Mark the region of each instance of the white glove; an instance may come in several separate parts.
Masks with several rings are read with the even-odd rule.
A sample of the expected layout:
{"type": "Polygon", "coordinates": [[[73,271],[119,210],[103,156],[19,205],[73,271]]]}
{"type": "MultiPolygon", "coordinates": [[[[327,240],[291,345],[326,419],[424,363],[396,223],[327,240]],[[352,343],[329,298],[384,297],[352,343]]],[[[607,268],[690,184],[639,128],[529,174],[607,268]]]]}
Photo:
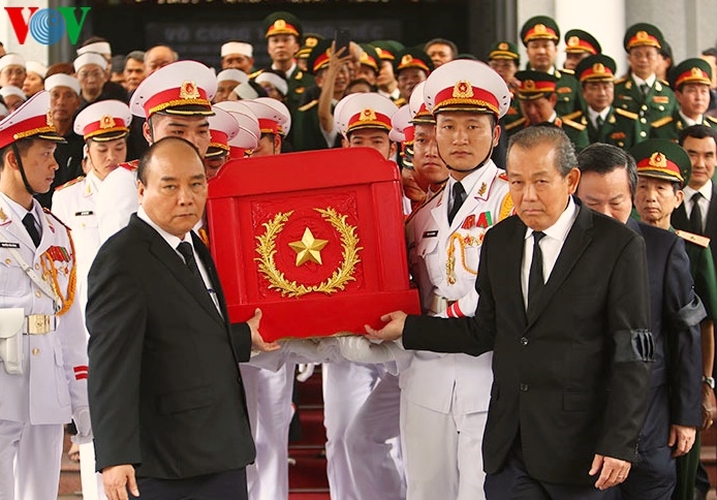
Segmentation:
{"type": "Polygon", "coordinates": [[[300,363],[297,365],[298,373],[296,376],[296,380],[300,382],[306,382],[313,374],[315,370],[316,363],[300,363]]]}
{"type": "Polygon", "coordinates": [[[362,335],[353,335],[338,338],[339,349],[342,357],[349,361],[360,363],[375,364],[380,364],[392,362],[395,360],[394,356],[387,344],[381,343],[373,343],[362,335]]]}
{"type": "Polygon", "coordinates": [[[89,407],[85,406],[81,406],[73,413],[72,417],[78,432],[76,436],[71,437],[72,442],[79,445],[92,442],[93,437],[92,432],[89,407]]]}

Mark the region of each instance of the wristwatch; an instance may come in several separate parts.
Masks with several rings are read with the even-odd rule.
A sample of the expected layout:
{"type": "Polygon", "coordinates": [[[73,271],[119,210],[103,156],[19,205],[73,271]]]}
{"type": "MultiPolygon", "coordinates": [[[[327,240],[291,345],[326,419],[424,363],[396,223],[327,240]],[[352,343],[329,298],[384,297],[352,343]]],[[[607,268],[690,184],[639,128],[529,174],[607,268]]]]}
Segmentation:
{"type": "Polygon", "coordinates": [[[715,388],[715,379],[712,377],[707,376],[703,375],[702,378],[702,382],[706,383],[711,388],[714,390],[715,388]]]}

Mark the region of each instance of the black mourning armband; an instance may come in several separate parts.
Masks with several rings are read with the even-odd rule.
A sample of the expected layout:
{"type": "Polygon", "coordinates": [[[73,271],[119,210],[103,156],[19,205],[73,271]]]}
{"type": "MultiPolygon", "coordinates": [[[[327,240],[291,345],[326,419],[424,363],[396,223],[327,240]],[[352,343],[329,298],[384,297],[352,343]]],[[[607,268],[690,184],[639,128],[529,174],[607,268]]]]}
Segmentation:
{"type": "Polygon", "coordinates": [[[616,341],[615,362],[619,363],[624,362],[632,362],[637,361],[650,362],[654,361],[654,341],[651,330],[646,329],[637,329],[627,331],[619,332],[615,335],[616,341]]]}
{"type": "Polygon", "coordinates": [[[680,330],[684,330],[697,325],[708,315],[701,300],[696,294],[695,294],[693,300],[678,311],[672,314],[669,319],[675,329],[680,330]]]}

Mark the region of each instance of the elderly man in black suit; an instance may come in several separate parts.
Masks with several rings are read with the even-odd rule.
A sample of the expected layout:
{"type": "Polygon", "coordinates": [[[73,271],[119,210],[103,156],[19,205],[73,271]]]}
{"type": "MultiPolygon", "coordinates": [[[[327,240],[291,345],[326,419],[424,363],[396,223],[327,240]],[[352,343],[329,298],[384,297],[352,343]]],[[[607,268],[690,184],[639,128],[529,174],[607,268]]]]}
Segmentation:
{"type": "Polygon", "coordinates": [[[207,184],[201,156],[191,143],[173,136],[156,142],[141,159],[138,168],[140,208],[131,218],[128,226],[109,239],[100,249],[89,274],[89,296],[86,315],[90,334],[89,353],[91,374],[88,381],[91,417],[94,427],[97,470],[102,472],[106,494],[110,500],[129,498],[127,493],[144,498],[247,499],[245,467],[253,461],[255,452],[248,421],[244,393],[238,363],[248,361],[252,345],[263,350],[277,348],[275,344],[265,344],[258,332],[260,311],[246,323],[229,326],[228,315],[220,283],[209,252],[192,229],[202,215],[207,197],[207,184]]]}
{"type": "MultiPolygon", "coordinates": [[[[693,446],[696,429],[702,425],[701,400],[701,380],[702,370],[700,322],[706,315],[703,305],[695,293],[689,260],[683,240],[672,232],[631,219],[632,201],[637,185],[638,171],[634,158],[621,149],[612,145],[597,143],[583,150],[578,156],[581,179],[577,193],[585,206],[622,222],[642,236],[646,243],[651,305],[651,328],[655,344],[655,362],[651,371],[649,407],[638,447],[640,459],[633,467],[628,478],[620,487],[623,499],[671,500],[677,482],[676,457],[685,455],[693,446]]],[[[678,177],[679,172],[671,174],[664,171],[663,175],[678,177]]]]}
{"type": "Polygon", "coordinates": [[[508,150],[507,174],[517,216],[509,217],[485,233],[476,288],[480,297],[475,317],[451,319],[411,316],[399,311],[383,316],[388,323],[380,332],[366,327],[371,337],[390,341],[402,336],[405,348],[474,354],[494,350],[494,380],[483,447],[487,499],[613,499],[617,491],[609,489],[625,480],[637,455],[638,436],[647,410],[650,369],[654,346],[649,326],[649,293],[644,240],[621,223],[583,207],[573,196],[580,177],[573,148],[564,132],[553,127],[531,127],[513,136],[508,150]]]}

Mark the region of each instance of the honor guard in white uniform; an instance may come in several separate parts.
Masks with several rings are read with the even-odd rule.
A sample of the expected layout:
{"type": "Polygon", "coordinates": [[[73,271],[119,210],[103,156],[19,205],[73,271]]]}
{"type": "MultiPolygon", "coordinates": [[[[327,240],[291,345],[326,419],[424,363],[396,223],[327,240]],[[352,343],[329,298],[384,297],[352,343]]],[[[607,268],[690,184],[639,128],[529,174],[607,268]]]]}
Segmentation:
{"type": "MultiPolygon", "coordinates": [[[[127,151],[127,136],[132,116],[128,107],[125,103],[115,100],[104,100],[89,105],[78,114],[74,123],[74,132],[85,140],[84,153],[87,174],[58,187],[53,195],[53,211],[71,230],[76,253],[77,297],[84,325],[84,315],[87,298],[87,274],[100,245],[95,209],[96,201],[103,179],[121,163],[125,162],[127,151]]],[[[86,500],[104,498],[101,475],[94,470],[94,450],[91,442],[80,447],[83,495],[86,500]]]]}
{"type": "Polygon", "coordinates": [[[228,159],[239,159],[249,157],[258,146],[261,132],[257,116],[254,113],[244,102],[232,101],[224,101],[215,105],[215,106],[226,111],[231,114],[240,125],[240,131],[235,138],[228,142],[230,149],[228,159]]]}
{"type": "MultiPolygon", "coordinates": [[[[211,69],[196,61],[178,61],[163,67],[142,81],[133,94],[130,104],[132,114],[146,119],[143,129],[144,138],[151,144],[166,136],[180,136],[196,146],[203,158],[208,148],[210,141],[209,125],[207,117],[213,115],[211,101],[216,93],[217,83],[216,77],[211,69]]],[[[101,243],[127,225],[131,214],[137,211],[139,205],[137,193],[137,178],[136,171],[139,163],[135,160],[127,163],[123,163],[105,178],[101,195],[97,199],[96,212],[99,235],[101,243]]]]}
{"type": "MultiPolygon", "coordinates": [[[[247,478],[249,498],[253,500],[287,500],[289,492],[288,475],[288,443],[289,427],[293,416],[292,399],[295,363],[289,362],[281,365],[276,371],[259,368],[246,363],[240,366],[247,399],[247,404],[256,450],[255,463],[247,468],[247,478]]],[[[262,156],[280,154],[282,141],[291,129],[291,117],[287,106],[274,99],[265,97],[240,102],[251,110],[257,117],[261,133],[258,146],[254,150],[252,156],[262,156]]]]}
{"type": "MultiPolygon", "coordinates": [[[[510,92],[502,78],[488,66],[477,61],[457,60],[442,65],[428,77],[423,92],[426,106],[438,122],[436,134],[439,152],[451,174],[444,188],[430,198],[410,216],[406,225],[410,270],[419,287],[424,313],[444,317],[472,316],[477,306],[478,296],[475,287],[481,245],[486,231],[511,213],[513,207],[505,174],[491,160],[492,149],[498,144],[500,132],[498,121],[507,111],[510,103],[510,92]]],[[[408,368],[401,371],[401,429],[409,500],[447,498],[463,500],[484,498],[481,445],[490,397],[492,352],[476,357],[463,354],[442,354],[416,351],[408,368]]]]}
{"type": "Polygon", "coordinates": [[[11,115],[0,122],[0,157],[2,164],[0,175],[0,499],[28,500],[57,498],[63,439],[63,425],[74,419],[82,442],[91,439],[91,433],[87,395],[87,365],[86,344],[79,306],[76,300],[76,255],[69,231],[58,218],[43,209],[32,195],[49,191],[58,166],[53,155],[57,143],[63,141],[49,119],[49,94],[43,90],[28,100],[11,115]]]}
{"type": "MultiPolygon", "coordinates": [[[[387,372],[383,365],[362,364],[345,361],[323,364],[324,422],[327,434],[326,450],[331,498],[336,500],[373,499],[391,500],[405,498],[405,488],[399,442],[399,390],[397,377],[387,372]]],[[[392,159],[397,147],[387,138],[391,128],[391,117],[398,109],[389,99],[378,94],[351,94],[338,102],[334,114],[335,128],[344,136],[344,145],[348,147],[372,147],[380,152],[385,159],[392,159]]]]}
{"type": "MultiPolygon", "coordinates": [[[[234,139],[240,132],[240,127],[235,117],[226,111],[216,106],[213,106],[214,115],[209,117],[209,123],[211,139],[210,144],[204,157],[205,172],[208,180],[214,178],[218,173],[221,168],[228,159],[230,149],[229,142],[234,139]]],[[[203,220],[199,220],[200,227],[204,227],[203,220]]]]}

